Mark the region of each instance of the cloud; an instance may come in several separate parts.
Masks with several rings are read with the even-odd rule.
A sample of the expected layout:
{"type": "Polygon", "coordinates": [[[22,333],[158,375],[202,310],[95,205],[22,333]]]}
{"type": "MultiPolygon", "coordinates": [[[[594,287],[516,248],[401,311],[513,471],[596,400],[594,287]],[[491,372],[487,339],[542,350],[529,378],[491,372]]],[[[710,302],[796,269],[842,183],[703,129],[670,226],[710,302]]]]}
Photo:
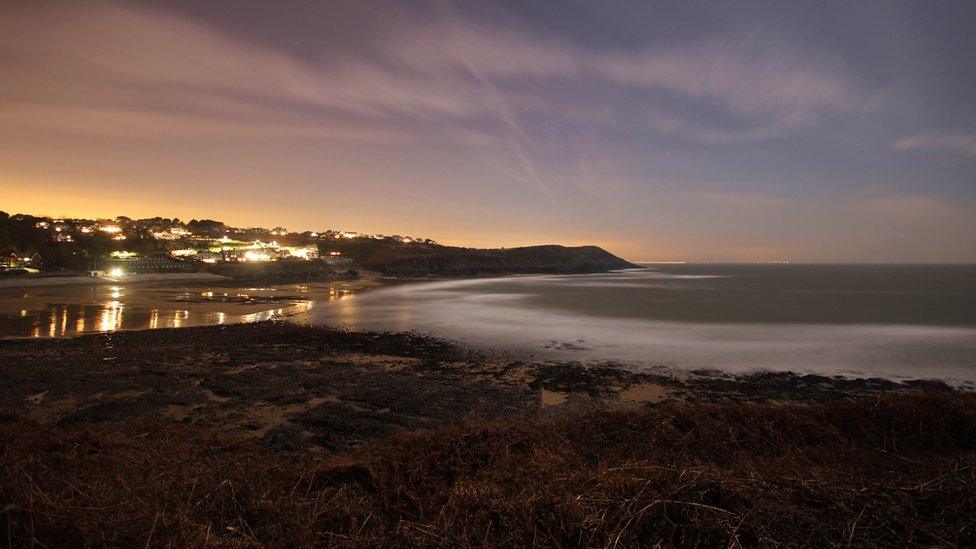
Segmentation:
{"type": "Polygon", "coordinates": [[[976,136],[970,134],[951,133],[947,134],[925,134],[904,138],[894,142],[892,146],[898,150],[930,150],[950,152],[966,156],[976,157],[976,136]]]}
{"type": "Polygon", "coordinates": [[[57,129],[56,119],[62,120],[65,132],[126,133],[137,128],[132,121],[141,117],[149,134],[184,128],[184,135],[193,136],[206,125],[213,126],[202,134],[209,137],[223,126],[232,134],[270,130],[271,134],[291,133],[311,137],[336,137],[355,140],[362,134],[372,141],[380,130],[374,122],[400,115],[422,117],[428,114],[468,115],[479,110],[475,85],[458,81],[433,83],[346,56],[314,63],[277,49],[256,45],[187,18],[158,10],[93,3],[82,8],[49,6],[13,13],[0,23],[0,46],[9,58],[25,61],[0,65],[2,115],[7,123],[57,129]],[[115,113],[94,124],[89,124],[93,111],[115,113]]]}
{"type": "Polygon", "coordinates": [[[871,110],[879,104],[877,97],[857,90],[837,71],[811,62],[785,50],[754,51],[742,46],[733,52],[726,51],[717,44],[706,44],[696,47],[664,52],[649,52],[594,59],[595,70],[616,83],[666,90],[689,97],[712,99],[731,112],[742,114],[773,113],[783,125],[805,124],[813,120],[822,109],[842,112],[871,110]]]}
{"type": "MultiPolygon", "coordinates": [[[[394,115],[472,117],[485,115],[498,107],[482,95],[485,80],[503,91],[518,91],[520,80],[546,81],[560,87],[548,88],[556,95],[573,94],[567,83],[591,77],[612,85],[669,92],[690,98],[709,99],[734,114],[773,114],[781,125],[806,124],[822,109],[844,111],[871,108],[872,96],[853,88],[842,75],[781,50],[762,52],[740,47],[730,52],[717,43],[676,50],[628,52],[590,51],[579,45],[535,37],[527,29],[486,27],[452,14],[424,23],[404,22],[401,31],[374,45],[374,56],[343,52],[306,59],[279,49],[248,42],[192,19],[161,10],[93,3],[82,9],[63,6],[14,11],[0,26],[3,47],[32,62],[2,67],[7,98],[65,103],[139,103],[212,113],[220,100],[236,108],[291,110],[312,106],[364,117],[387,118],[394,115]]],[[[578,97],[577,108],[586,107],[587,97],[578,97]]],[[[684,131],[679,124],[671,124],[673,131],[684,131]]]]}
{"type": "Polygon", "coordinates": [[[899,196],[895,195],[866,199],[861,203],[862,210],[878,218],[895,221],[900,223],[905,221],[938,223],[960,218],[965,214],[965,210],[940,197],[921,195],[899,196]]]}
{"type": "Polygon", "coordinates": [[[534,37],[528,29],[486,27],[454,17],[449,23],[433,22],[423,29],[410,29],[393,39],[390,47],[399,63],[436,79],[453,70],[474,65],[495,82],[511,85],[545,82],[555,85],[554,96],[570,96],[587,81],[599,81],[597,89],[569,104],[558,114],[575,119],[605,119],[598,111],[619,105],[621,98],[598,90],[633,89],[644,97],[636,99],[637,108],[654,107],[656,117],[650,122],[665,134],[681,134],[707,141],[760,140],[786,129],[813,125],[823,113],[846,112],[871,112],[883,105],[884,95],[856,87],[855,80],[826,62],[804,57],[788,48],[751,46],[747,40],[730,50],[723,41],[710,41],[680,48],[657,48],[638,51],[593,51],[576,44],[534,37]],[[703,126],[701,116],[693,118],[678,112],[664,112],[661,92],[688,101],[704,102],[730,116],[754,119],[761,127],[739,131],[703,126]],[[598,114],[581,115],[580,109],[598,114]]]}
{"type": "Polygon", "coordinates": [[[32,128],[78,135],[204,139],[298,139],[395,145],[423,142],[470,148],[470,158],[491,157],[484,149],[507,154],[509,164],[497,171],[552,198],[565,144],[552,135],[589,131],[602,141],[614,135],[627,136],[626,144],[611,151],[603,169],[584,175],[577,186],[595,194],[629,193],[633,176],[613,168],[652,134],[718,144],[763,141],[797,128],[809,128],[826,113],[870,111],[878,106],[878,95],[860,88],[831,64],[786,48],[761,47],[744,39],[732,50],[723,41],[705,41],[684,46],[629,50],[597,49],[512,23],[504,27],[484,24],[446,8],[422,20],[406,18],[372,36],[370,45],[351,48],[323,37],[300,53],[256,41],[170,10],[93,1],[84,5],[46,4],[11,9],[0,22],[0,125],[10,128],[32,128]]]}
{"type": "Polygon", "coordinates": [[[523,128],[521,123],[512,111],[508,101],[505,97],[492,82],[481,66],[469,59],[464,59],[465,66],[475,77],[484,89],[489,102],[497,111],[499,117],[511,132],[506,141],[514,154],[526,177],[518,179],[526,181],[534,188],[545,195],[551,200],[553,196],[551,190],[548,185],[539,174],[536,164],[526,150],[526,145],[531,144],[531,139],[523,128]]]}
{"type": "Polygon", "coordinates": [[[6,124],[68,133],[133,138],[158,137],[184,137],[190,135],[202,139],[225,138],[282,138],[319,139],[387,144],[406,143],[410,138],[401,133],[366,127],[335,127],[298,121],[287,121],[273,118],[240,120],[229,117],[194,115],[138,109],[101,108],[23,105],[0,106],[0,120],[6,124]]]}
{"type": "Polygon", "coordinates": [[[727,191],[714,190],[700,192],[696,197],[704,203],[721,208],[751,213],[768,212],[781,212],[786,208],[796,206],[796,201],[792,198],[764,193],[741,191],[727,191]]]}
{"type": "Polygon", "coordinates": [[[608,197],[617,197],[626,195],[633,191],[639,184],[635,181],[623,179],[599,179],[587,177],[583,177],[578,182],[579,188],[588,194],[593,196],[608,197]]]}

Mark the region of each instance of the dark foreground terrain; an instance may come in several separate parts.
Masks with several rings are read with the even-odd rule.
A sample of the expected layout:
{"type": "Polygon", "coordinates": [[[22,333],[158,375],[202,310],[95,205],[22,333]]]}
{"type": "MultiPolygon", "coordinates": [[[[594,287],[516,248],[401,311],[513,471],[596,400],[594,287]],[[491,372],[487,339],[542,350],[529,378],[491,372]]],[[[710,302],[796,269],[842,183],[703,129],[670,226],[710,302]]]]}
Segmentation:
{"type": "Polygon", "coordinates": [[[184,545],[230,544],[646,546],[656,544],[750,545],[891,544],[972,545],[976,540],[976,397],[932,382],[910,384],[778,374],[731,377],[704,372],[678,376],[664,370],[638,374],[616,365],[527,363],[473,353],[418,335],[347,332],[277,323],[107,334],[60,341],[0,341],[0,539],[11,545],[184,545]]]}

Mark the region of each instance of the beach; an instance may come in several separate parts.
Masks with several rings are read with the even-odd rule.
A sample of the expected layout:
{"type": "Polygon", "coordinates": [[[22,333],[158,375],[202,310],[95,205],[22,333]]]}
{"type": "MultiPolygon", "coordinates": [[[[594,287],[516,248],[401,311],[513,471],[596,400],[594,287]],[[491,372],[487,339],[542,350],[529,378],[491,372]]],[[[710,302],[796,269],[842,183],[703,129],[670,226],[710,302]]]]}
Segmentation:
{"type": "Polygon", "coordinates": [[[0,278],[0,289],[10,288],[25,289],[41,287],[72,285],[83,285],[87,286],[100,285],[137,284],[175,284],[191,282],[226,282],[232,280],[228,277],[207,273],[147,273],[143,274],[122,276],[87,276],[79,275],[11,276],[0,278]]]}
{"type": "Polygon", "coordinates": [[[349,331],[268,321],[222,326],[131,331],[41,341],[11,340],[0,344],[4,385],[2,407],[6,412],[42,424],[67,425],[148,420],[199,425],[227,434],[258,438],[270,442],[286,433],[299,453],[347,449],[380,436],[449,425],[461,421],[507,418],[535,419],[602,409],[636,408],[670,399],[716,403],[755,402],[817,402],[923,389],[951,392],[949,385],[936,381],[895,382],[882,379],[850,379],[811,375],[763,373],[732,375],[713,370],[689,372],[635,369],[613,363],[553,361],[529,362],[501,354],[484,354],[424,335],[349,331]]]}
{"type": "Polygon", "coordinates": [[[771,372],[733,375],[716,371],[680,372],[629,368],[618,363],[525,361],[501,352],[490,354],[419,334],[352,331],[277,321],[188,328],[125,331],[68,338],[0,341],[0,430],[5,464],[0,473],[13,540],[71,544],[98,538],[111,545],[229,543],[471,544],[488,538],[496,544],[529,543],[541,535],[547,544],[565,544],[582,535],[595,545],[653,539],[678,543],[737,539],[768,543],[798,534],[812,541],[974,542],[962,525],[972,504],[972,448],[976,441],[976,403],[972,395],[936,381],[901,382],[771,372]],[[878,501],[859,528],[852,531],[850,508],[878,501]],[[883,463],[881,476],[865,475],[864,462],[883,463]],[[937,481],[941,492],[925,491],[937,481]]]}
{"type": "Polygon", "coordinates": [[[299,281],[248,279],[243,280],[201,273],[197,274],[135,275],[112,279],[84,277],[45,277],[34,279],[19,279],[21,286],[0,287],[0,339],[66,337],[99,332],[228,324],[282,318],[302,319],[315,305],[395,282],[371,273],[350,277],[345,276],[299,281]]]}
{"type": "MultiPolygon", "coordinates": [[[[967,377],[940,379],[937,359],[965,354],[926,353],[914,376],[889,367],[846,374],[802,360],[811,349],[781,338],[774,351],[780,367],[728,367],[743,358],[728,328],[704,365],[658,360],[662,336],[700,331],[696,323],[675,324],[653,336],[648,330],[663,320],[612,318],[612,292],[623,291],[629,315],[644,314],[640,302],[697,301],[721,288],[733,301],[708,301],[711,315],[751,315],[749,282],[648,268],[601,275],[515,277],[413,282],[372,276],[323,282],[220,285],[187,281],[165,284],[42,287],[6,298],[46,310],[47,336],[0,340],[0,491],[11,544],[78,545],[98,539],[107,545],[511,545],[780,544],[802,539],[808,544],[972,544],[976,400],[967,377]],[[73,313],[119,320],[72,331],[73,313]],[[548,302],[599,309],[561,319],[548,302]],[[173,308],[173,322],[148,323],[138,312],[173,308]],[[593,304],[576,300],[580,288],[599,297],[593,304]]],[[[881,291],[894,311],[902,299],[942,299],[941,292],[881,291]]],[[[969,297],[915,320],[937,330],[969,297]]],[[[777,329],[815,335],[817,328],[794,319],[777,329]]],[[[779,314],[776,294],[765,293],[766,314],[779,314]]],[[[672,302],[652,314],[681,314],[681,302],[672,302]]],[[[801,312],[844,321],[828,308],[801,312]]],[[[950,338],[921,341],[923,345],[955,346],[950,338]]],[[[864,330],[836,321],[831,330],[864,330]]],[[[865,299],[878,299],[875,284],[865,299]]]]}

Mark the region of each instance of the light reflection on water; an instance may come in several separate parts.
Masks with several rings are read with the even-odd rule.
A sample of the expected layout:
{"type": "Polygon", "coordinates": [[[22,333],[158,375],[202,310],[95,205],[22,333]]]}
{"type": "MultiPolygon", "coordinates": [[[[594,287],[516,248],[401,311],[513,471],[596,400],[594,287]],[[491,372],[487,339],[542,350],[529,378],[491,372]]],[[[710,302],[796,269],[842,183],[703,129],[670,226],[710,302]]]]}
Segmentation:
{"type": "Polygon", "coordinates": [[[89,286],[6,290],[0,290],[0,338],[22,337],[39,338],[69,337],[86,333],[141,329],[156,329],[252,322],[283,318],[300,319],[314,308],[315,303],[341,299],[351,296],[351,290],[333,285],[302,284],[263,288],[179,288],[120,286],[89,286]],[[245,300],[270,298],[280,296],[279,300],[255,303],[245,300]]]}

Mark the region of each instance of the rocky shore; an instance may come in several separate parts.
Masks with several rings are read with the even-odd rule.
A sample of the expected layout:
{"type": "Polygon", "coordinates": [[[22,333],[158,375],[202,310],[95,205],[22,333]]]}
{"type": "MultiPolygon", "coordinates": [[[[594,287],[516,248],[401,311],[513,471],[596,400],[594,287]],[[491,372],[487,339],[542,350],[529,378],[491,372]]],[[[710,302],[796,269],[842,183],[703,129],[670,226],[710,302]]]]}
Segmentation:
{"type": "Polygon", "coordinates": [[[538,419],[595,410],[637,408],[670,399],[694,402],[817,402],[920,389],[950,391],[946,385],[931,380],[900,383],[878,379],[853,379],[783,373],[759,373],[735,377],[715,371],[676,373],[665,369],[636,371],[615,363],[525,362],[470,351],[437,339],[416,334],[356,332],[278,322],[263,322],[247,324],[98,334],[69,339],[0,341],[0,412],[42,424],[70,425],[145,420],[186,424],[260,439],[263,443],[301,455],[343,450],[392,434],[442,427],[461,421],[507,418],[538,419]]]}
{"type": "Polygon", "coordinates": [[[0,488],[5,538],[16,544],[153,544],[524,545],[879,543],[964,543],[976,541],[971,528],[976,484],[976,400],[934,380],[910,382],[767,373],[733,376],[710,371],[678,373],[663,369],[635,371],[619,364],[526,362],[475,352],[418,334],[353,332],[281,322],[98,334],[69,339],[0,341],[0,488]]]}

